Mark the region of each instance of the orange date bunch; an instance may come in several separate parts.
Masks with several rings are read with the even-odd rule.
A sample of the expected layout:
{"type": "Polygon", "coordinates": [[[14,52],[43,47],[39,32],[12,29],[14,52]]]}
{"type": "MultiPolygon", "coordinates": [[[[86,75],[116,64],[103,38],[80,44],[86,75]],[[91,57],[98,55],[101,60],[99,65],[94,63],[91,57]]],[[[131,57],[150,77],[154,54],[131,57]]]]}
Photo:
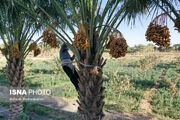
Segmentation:
{"type": "Polygon", "coordinates": [[[151,23],[150,24],[146,32],[146,37],[147,41],[151,41],[155,43],[157,45],[162,47],[166,47],[167,48],[170,44],[170,32],[167,26],[162,26],[157,24],[151,23]]]}
{"type": "Polygon", "coordinates": [[[113,55],[111,56],[115,58],[124,57],[126,55],[128,46],[125,39],[123,38],[113,38],[115,37],[111,38],[115,40],[112,40],[111,44],[110,45],[110,54],[113,55]]]}
{"type": "Polygon", "coordinates": [[[113,55],[111,56],[115,58],[124,57],[126,55],[128,46],[125,39],[124,38],[121,32],[117,30],[114,30],[113,33],[110,38],[109,41],[105,47],[109,49],[110,49],[110,54],[113,55]]]}
{"type": "Polygon", "coordinates": [[[85,31],[83,24],[80,24],[78,27],[79,30],[78,31],[75,35],[74,33],[74,37],[73,46],[76,46],[78,50],[85,50],[89,47],[88,38],[85,31]]]}
{"type": "MultiPolygon", "coordinates": [[[[49,26],[48,25],[43,33],[43,42],[47,43],[48,45],[54,48],[58,47],[57,46],[57,42],[56,35],[53,29],[49,26]]],[[[56,27],[56,23],[53,23],[52,26],[55,27],[56,27]]]]}
{"type": "Polygon", "coordinates": [[[12,47],[10,49],[10,53],[12,57],[17,59],[20,58],[20,54],[19,47],[18,43],[13,43],[12,47]]]}

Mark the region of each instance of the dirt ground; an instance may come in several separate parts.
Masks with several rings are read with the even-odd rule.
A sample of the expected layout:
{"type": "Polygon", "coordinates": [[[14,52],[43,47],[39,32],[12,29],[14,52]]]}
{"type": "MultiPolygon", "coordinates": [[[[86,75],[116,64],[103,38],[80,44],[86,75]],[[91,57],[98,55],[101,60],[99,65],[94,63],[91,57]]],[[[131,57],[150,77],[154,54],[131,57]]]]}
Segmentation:
{"type": "MultiPolygon", "coordinates": [[[[171,61],[176,59],[174,58],[180,57],[180,52],[154,52],[144,53],[128,54],[124,57],[116,59],[112,58],[110,54],[106,52],[106,53],[103,54],[103,58],[106,59],[122,60],[137,60],[145,57],[146,56],[153,55],[157,56],[164,61],[171,61]]],[[[36,61],[41,60],[39,61],[45,60],[49,60],[54,59],[55,56],[59,56],[59,51],[57,50],[53,50],[49,52],[42,52],[42,54],[37,57],[33,57],[33,55],[31,52],[27,57],[27,59],[31,59],[36,61]]],[[[1,62],[5,62],[5,58],[0,52],[0,60],[1,62]]],[[[71,51],[70,54],[72,55],[71,51]]]]}

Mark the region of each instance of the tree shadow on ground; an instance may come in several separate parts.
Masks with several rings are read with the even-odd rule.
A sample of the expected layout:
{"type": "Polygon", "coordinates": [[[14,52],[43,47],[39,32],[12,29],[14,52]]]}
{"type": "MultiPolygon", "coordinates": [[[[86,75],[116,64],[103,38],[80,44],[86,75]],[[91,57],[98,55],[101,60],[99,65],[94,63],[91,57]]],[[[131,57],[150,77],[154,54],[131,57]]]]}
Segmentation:
{"type": "Polygon", "coordinates": [[[172,63],[161,63],[153,67],[154,69],[157,68],[168,68],[166,67],[171,68],[176,68],[176,63],[170,62],[172,63]]]}
{"type": "Polygon", "coordinates": [[[155,83],[155,81],[149,80],[139,80],[133,79],[130,81],[134,83],[134,87],[137,88],[145,90],[149,89],[153,87],[155,83]]]}
{"type": "Polygon", "coordinates": [[[123,67],[129,67],[132,68],[130,67],[135,68],[139,68],[139,65],[135,64],[130,64],[123,67]]]}
{"type": "Polygon", "coordinates": [[[25,77],[26,85],[26,87],[40,87],[44,84],[39,82],[34,82],[34,83],[30,80],[36,77],[25,77]]]}
{"type": "Polygon", "coordinates": [[[28,73],[32,73],[37,74],[39,73],[44,74],[53,74],[54,72],[54,70],[40,69],[32,69],[34,70],[29,70],[28,73]]]}
{"type": "Polygon", "coordinates": [[[158,88],[159,89],[163,88],[168,89],[169,87],[169,86],[165,80],[161,81],[161,83],[158,88]]]}
{"type": "Polygon", "coordinates": [[[136,98],[136,100],[138,100],[142,98],[143,96],[141,92],[131,91],[125,91],[124,95],[125,93],[127,96],[131,96],[132,98],[136,98]]]}
{"type": "Polygon", "coordinates": [[[169,67],[169,63],[161,63],[155,66],[153,67],[156,68],[164,68],[169,67]]]}

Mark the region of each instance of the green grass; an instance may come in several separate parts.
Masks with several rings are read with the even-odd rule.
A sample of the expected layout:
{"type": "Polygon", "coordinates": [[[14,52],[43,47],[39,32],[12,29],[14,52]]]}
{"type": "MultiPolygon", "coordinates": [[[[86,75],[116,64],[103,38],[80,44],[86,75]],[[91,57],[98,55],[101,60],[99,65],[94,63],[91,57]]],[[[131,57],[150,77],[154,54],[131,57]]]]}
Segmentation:
{"type": "Polygon", "coordinates": [[[169,116],[171,118],[176,119],[180,119],[180,78],[176,75],[179,74],[176,68],[176,65],[172,63],[170,66],[169,70],[168,70],[164,80],[160,86],[153,99],[153,101],[152,103],[154,112],[165,116],[169,116]],[[166,79],[171,79],[171,81],[176,82],[177,82],[176,88],[177,86],[177,91],[175,95],[173,97],[169,86],[165,80],[168,80],[166,79]]]}
{"type": "MultiPolygon", "coordinates": [[[[163,68],[156,66],[155,67],[148,70],[143,70],[138,67],[133,65],[135,61],[129,61],[129,63],[121,64],[120,65],[121,61],[112,61],[110,60],[105,67],[104,72],[105,81],[104,85],[106,89],[105,94],[106,98],[105,99],[106,102],[105,107],[106,109],[110,109],[115,110],[121,112],[137,112],[139,103],[143,96],[144,92],[152,87],[158,79],[162,72],[164,68],[163,68]],[[123,90],[118,90],[119,87],[123,86],[123,84],[120,84],[116,85],[116,83],[110,83],[112,82],[114,77],[118,76],[118,78],[114,79],[117,81],[119,80],[118,84],[119,83],[125,79],[126,80],[124,77],[125,75],[128,76],[129,79],[131,84],[128,89],[123,90]]],[[[127,87],[129,87],[125,85],[125,89],[127,87]]]]}
{"type": "MultiPolygon", "coordinates": [[[[168,64],[170,68],[167,73],[166,78],[170,78],[174,81],[177,74],[178,70],[177,72],[175,65],[165,62],[158,63],[145,69],[140,68],[137,61],[133,60],[129,61],[116,60],[108,60],[103,70],[104,74],[103,75],[105,91],[105,109],[115,110],[119,112],[137,113],[140,100],[141,100],[145,91],[150,89],[157,81],[162,72],[168,64]],[[129,81],[129,83],[126,82],[129,81]]],[[[63,88],[63,92],[62,97],[70,99],[77,99],[77,93],[75,89],[71,83],[69,79],[65,74],[55,58],[53,61],[33,61],[29,59],[25,63],[25,78],[27,86],[45,88],[54,86],[63,88]]],[[[163,82],[155,95],[151,104],[153,105],[153,111],[159,114],[170,117],[176,119],[180,119],[180,112],[179,114],[180,108],[180,95],[177,93],[170,105],[170,91],[167,84],[164,80],[163,82]]],[[[32,111],[40,115],[49,117],[52,113],[45,108],[41,106],[37,106],[30,103],[26,104],[26,110],[25,114],[28,114],[28,112],[32,111]]],[[[0,68],[1,72],[0,73],[0,85],[7,85],[8,83],[5,75],[5,71],[1,69],[6,65],[1,63],[0,68]]],[[[180,88],[180,80],[178,80],[177,86],[180,88]]],[[[148,63],[142,63],[146,65],[148,63]]],[[[4,105],[7,106],[7,104],[4,105]]],[[[155,61],[150,61],[153,62],[155,61]]]]}

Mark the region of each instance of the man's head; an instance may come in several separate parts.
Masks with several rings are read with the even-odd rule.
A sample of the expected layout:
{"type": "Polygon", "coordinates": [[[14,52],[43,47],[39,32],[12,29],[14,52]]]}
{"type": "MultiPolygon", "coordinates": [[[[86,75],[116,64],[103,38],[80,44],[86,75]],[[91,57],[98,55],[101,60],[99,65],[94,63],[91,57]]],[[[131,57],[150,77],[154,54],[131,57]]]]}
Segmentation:
{"type": "Polygon", "coordinates": [[[69,49],[65,43],[64,42],[61,46],[61,49],[64,49],[69,50],[69,49]]]}

